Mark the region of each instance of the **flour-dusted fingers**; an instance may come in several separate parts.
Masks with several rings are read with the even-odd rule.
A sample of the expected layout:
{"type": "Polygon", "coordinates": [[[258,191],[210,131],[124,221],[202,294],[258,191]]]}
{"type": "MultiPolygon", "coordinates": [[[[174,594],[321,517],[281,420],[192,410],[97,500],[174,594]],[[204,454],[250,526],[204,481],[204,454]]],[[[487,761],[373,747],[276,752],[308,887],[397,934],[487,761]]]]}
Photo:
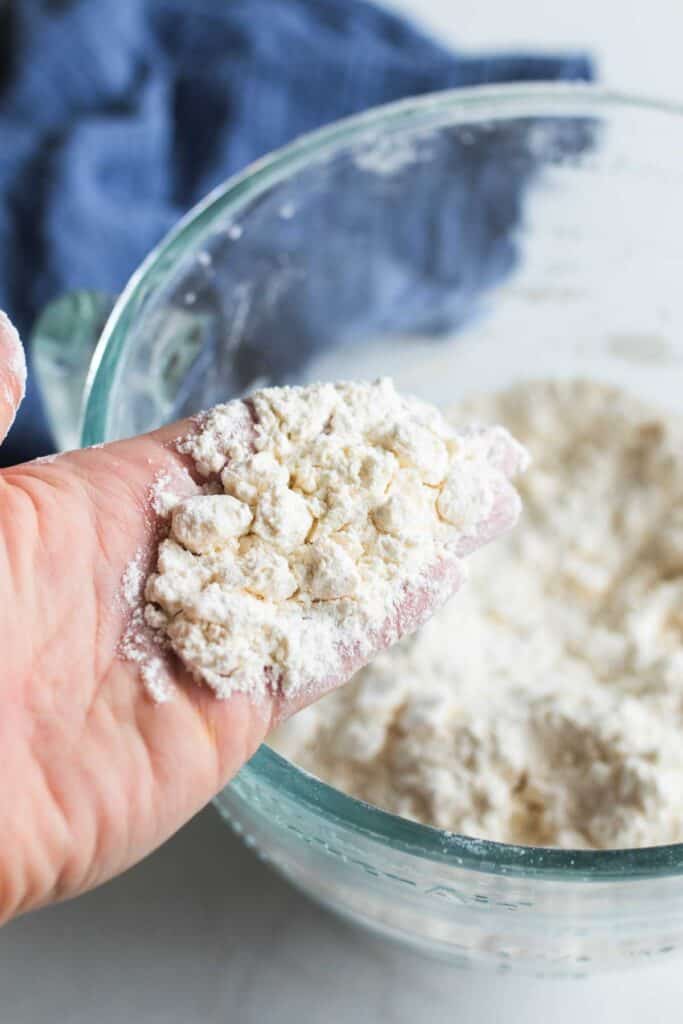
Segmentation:
{"type": "Polygon", "coordinates": [[[464,557],[493,541],[515,526],[521,511],[520,498],[513,485],[514,478],[525,472],[530,462],[529,453],[511,435],[506,429],[500,426],[485,427],[473,426],[462,431],[463,443],[478,468],[470,473],[455,473],[441,500],[445,507],[453,501],[456,509],[461,506],[470,507],[475,510],[454,546],[459,556],[464,557]]]}
{"type": "MultiPolygon", "coordinates": [[[[475,438],[484,456],[481,465],[481,477],[471,474],[469,479],[476,482],[465,497],[476,504],[479,515],[462,535],[458,536],[449,551],[443,553],[437,562],[427,567],[421,575],[404,583],[382,628],[373,634],[372,657],[418,629],[447,601],[455,596],[466,581],[467,575],[465,557],[504,534],[516,524],[521,510],[520,498],[510,481],[529,466],[528,453],[501,427],[466,430],[464,438],[475,438]]],[[[367,650],[357,646],[344,647],[339,671],[326,679],[312,681],[310,687],[291,698],[279,694],[275,707],[274,720],[279,723],[320,697],[341,685],[370,660],[367,650]]],[[[466,485],[459,481],[461,500],[466,485]]]]}
{"type": "Polygon", "coordinates": [[[352,672],[425,619],[455,591],[463,579],[459,558],[512,525],[519,512],[519,501],[506,476],[524,467],[525,453],[505,431],[454,430],[433,406],[398,394],[389,381],[267,389],[210,411],[177,448],[192,460],[196,479],[205,481],[202,493],[170,504],[167,537],[159,547],[155,573],[147,580],[145,619],[199,681],[207,684],[222,698],[241,691],[256,699],[273,696],[281,713],[296,708],[349,678],[352,672]]]}
{"type": "Polygon", "coordinates": [[[456,595],[467,578],[462,560],[454,555],[447,555],[426,571],[424,575],[404,586],[397,594],[396,602],[381,627],[370,635],[366,644],[340,644],[337,670],[324,678],[311,679],[310,683],[291,696],[280,691],[275,696],[272,719],[273,725],[279,725],[303,708],[346,683],[375,657],[404,637],[416,631],[448,600],[456,595]]]}
{"type": "Polygon", "coordinates": [[[24,351],[18,333],[4,312],[0,311],[0,443],[2,443],[14,421],[18,409],[24,396],[26,381],[26,365],[24,351]]]}

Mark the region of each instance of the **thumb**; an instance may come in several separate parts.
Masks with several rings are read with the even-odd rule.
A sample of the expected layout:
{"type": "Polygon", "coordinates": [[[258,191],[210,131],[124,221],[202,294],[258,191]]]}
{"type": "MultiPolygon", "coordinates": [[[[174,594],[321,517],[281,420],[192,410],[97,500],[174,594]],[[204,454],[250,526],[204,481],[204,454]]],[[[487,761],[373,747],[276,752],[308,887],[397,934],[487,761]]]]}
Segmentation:
{"type": "Polygon", "coordinates": [[[8,317],[0,310],[0,444],[4,440],[12,425],[17,411],[24,397],[26,380],[26,365],[23,347],[18,334],[8,317]]]}

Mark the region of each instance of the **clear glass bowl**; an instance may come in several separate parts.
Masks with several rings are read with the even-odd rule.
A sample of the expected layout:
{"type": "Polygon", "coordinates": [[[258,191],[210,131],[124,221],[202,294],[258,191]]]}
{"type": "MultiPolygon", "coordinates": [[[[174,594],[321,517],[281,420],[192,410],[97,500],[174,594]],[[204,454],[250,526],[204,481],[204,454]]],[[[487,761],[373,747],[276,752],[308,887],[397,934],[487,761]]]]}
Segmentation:
{"type": "MultiPolygon", "coordinates": [[[[580,86],[509,87],[441,93],[389,106],[320,131],[265,159],[209,196],[143,264],[114,308],[92,362],[82,423],[84,446],[131,434],[263,384],[391,374],[402,387],[441,403],[475,390],[496,388],[523,377],[590,375],[623,385],[647,399],[675,407],[683,393],[683,120],[680,110],[580,86]]],[[[599,853],[518,847],[454,835],[392,816],[346,796],[304,773],[264,746],[216,801],[220,812],[256,851],[307,893],[349,918],[456,963],[505,970],[576,974],[645,962],[683,946],[683,846],[599,853]]],[[[37,345],[49,364],[48,329],[37,345]]]]}

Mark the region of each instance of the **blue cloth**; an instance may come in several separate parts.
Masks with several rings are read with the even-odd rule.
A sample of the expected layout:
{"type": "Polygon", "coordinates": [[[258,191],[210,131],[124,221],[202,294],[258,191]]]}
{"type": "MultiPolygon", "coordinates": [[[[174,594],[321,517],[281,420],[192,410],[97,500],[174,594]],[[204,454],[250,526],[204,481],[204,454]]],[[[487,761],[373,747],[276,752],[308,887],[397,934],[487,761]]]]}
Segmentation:
{"type": "MultiPolygon", "coordinates": [[[[86,287],[116,293],[142,258],[179,216],[209,189],[256,158],[301,133],[359,110],[409,95],[458,86],[517,80],[591,78],[590,62],[584,56],[459,56],[446,50],[400,18],[358,0],[124,0],[21,0],[0,16],[0,68],[6,69],[0,88],[0,300],[25,336],[43,304],[65,290],[86,287]]],[[[0,456],[5,465],[50,450],[51,442],[34,387],[0,456]]]]}

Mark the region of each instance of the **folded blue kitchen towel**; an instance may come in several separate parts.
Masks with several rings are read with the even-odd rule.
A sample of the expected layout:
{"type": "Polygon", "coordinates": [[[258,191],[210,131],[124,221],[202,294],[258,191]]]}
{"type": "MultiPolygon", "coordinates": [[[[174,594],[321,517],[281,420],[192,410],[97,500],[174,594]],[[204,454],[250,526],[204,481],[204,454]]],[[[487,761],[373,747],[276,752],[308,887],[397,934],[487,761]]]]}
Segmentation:
{"type": "MultiPolygon", "coordinates": [[[[19,0],[0,12],[0,308],[6,308],[25,336],[43,304],[67,289],[90,288],[116,293],[142,258],[185,210],[222,179],[301,133],[359,110],[409,95],[487,82],[591,78],[591,62],[584,56],[465,56],[451,53],[400,18],[361,0],[180,0],[19,0]]],[[[0,457],[5,465],[49,451],[52,445],[34,385],[0,457]]]]}

